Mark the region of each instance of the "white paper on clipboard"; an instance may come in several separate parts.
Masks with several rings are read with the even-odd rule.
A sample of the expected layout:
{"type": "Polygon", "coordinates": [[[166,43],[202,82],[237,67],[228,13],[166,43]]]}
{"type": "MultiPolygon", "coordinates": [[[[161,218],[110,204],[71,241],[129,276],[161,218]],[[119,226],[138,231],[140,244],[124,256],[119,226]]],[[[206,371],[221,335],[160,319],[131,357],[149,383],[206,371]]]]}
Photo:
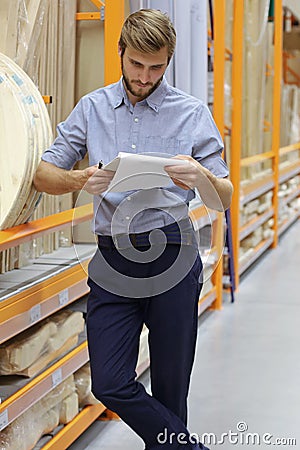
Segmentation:
{"type": "Polygon", "coordinates": [[[109,192],[120,192],[141,189],[147,189],[159,187],[165,187],[171,185],[171,179],[163,168],[167,165],[190,165],[189,161],[185,160],[144,154],[134,154],[122,152],[119,152],[118,156],[102,168],[105,170],[111,170],[116,172],[109,186],[109,192]]]}

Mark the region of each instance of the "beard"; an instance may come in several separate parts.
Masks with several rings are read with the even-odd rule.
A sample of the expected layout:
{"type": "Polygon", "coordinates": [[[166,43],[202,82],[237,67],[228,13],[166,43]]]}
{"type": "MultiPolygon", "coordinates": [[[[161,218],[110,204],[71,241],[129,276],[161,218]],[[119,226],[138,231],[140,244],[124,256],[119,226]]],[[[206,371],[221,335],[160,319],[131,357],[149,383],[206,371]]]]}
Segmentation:
{"type": "Polygon", "coordinates": [[[134,87],[133,83],[137,83],[144,84],[139,80],[132,80],[130,81],[128,77],[124,68],[123,60],[123,56],[121,59],[121,66],[124,83],[127,90],[134,96],[138,98],[138,102],[148,97],[151,93],[155,91],[156,89],[160,84],[163,78],[163,74],[156,83],[148,83],[144,86],[149,86],[149,90],[145,92],[145,90],[141,88],[139,89],[134,87]]]}

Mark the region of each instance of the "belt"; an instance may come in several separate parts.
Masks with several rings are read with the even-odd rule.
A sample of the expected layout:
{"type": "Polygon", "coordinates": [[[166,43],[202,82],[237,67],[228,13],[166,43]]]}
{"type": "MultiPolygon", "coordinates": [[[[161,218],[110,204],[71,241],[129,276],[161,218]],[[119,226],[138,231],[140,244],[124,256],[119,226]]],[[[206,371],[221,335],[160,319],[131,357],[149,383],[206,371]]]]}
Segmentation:
{"type": "Polygon", "coordinates": [[[166,244],[185,245],[197,245],[193,229],[189,226],[190,230],[181,232],[178,225],[175,223],[159,229],[163,233],[153,233],[151,236],[151,243],[149,237],[151,231],[133,234],[121,234],[113,236],[102,235],[98,235],[98,246],[104,248],[115,248],[120,250],[132,247],[142,247],[168,243],[166,244]]]}

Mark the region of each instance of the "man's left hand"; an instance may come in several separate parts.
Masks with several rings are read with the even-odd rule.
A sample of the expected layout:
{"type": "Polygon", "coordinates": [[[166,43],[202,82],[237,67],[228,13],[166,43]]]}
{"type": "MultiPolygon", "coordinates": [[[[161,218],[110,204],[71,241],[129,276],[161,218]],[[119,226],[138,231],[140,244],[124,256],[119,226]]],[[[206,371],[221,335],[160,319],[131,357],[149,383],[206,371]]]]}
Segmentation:
{"type": "Polygon", "coordinates": [[[184,189],[192,189],[197,186],[197,182],[199,178],[199,171],[204,172],[205,169],[193,158],[191,156],[183,155],[178,155],[171,159],[183,159],[189,161],[189,165],[169,165],[164,167],[165,170],[171,178],[174,183],[178,186],[184,189]]]}

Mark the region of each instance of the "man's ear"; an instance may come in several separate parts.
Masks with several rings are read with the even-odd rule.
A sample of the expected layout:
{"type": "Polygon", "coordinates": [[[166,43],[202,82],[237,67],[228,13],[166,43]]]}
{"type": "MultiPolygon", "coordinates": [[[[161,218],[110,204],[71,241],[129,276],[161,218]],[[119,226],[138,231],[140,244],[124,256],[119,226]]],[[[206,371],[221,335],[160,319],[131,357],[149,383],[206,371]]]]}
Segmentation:
{"type": "Polygon", "coordinates": [[[119,44],[118,47],[118,53],[121,58],[122,52],[122,50],[119,44]]]}

